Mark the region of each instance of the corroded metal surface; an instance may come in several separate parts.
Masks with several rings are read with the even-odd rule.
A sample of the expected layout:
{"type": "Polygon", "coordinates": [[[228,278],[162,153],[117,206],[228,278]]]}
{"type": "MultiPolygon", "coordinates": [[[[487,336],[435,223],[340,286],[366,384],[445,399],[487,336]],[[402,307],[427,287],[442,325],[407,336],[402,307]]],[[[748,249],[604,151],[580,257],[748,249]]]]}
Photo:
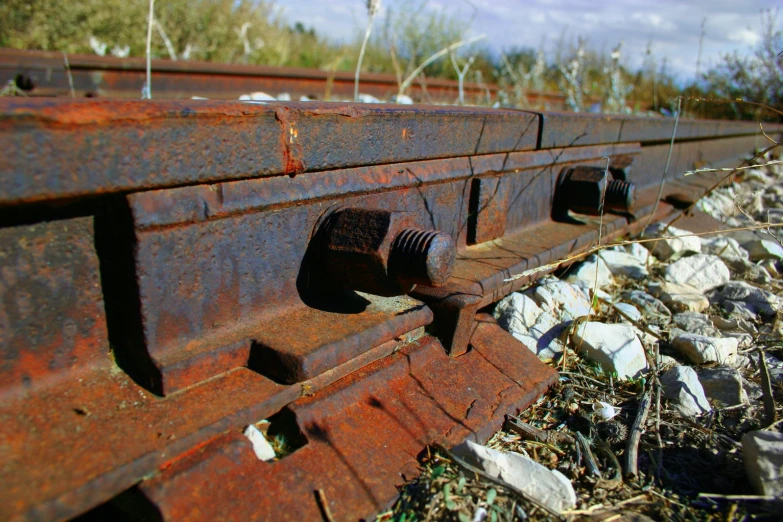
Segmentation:
{"type": "Polygon", "coordinates": [[[54,380],[70,378],[95,366],[109,364],[108,353],[103,349],[107,343],[106,320],[101,292],[98,260],[94,247],[93,221],[89,216],[47,223],[0,228],[0,360],[0,393],[21,394],[31,392],[54,380]]]}
{"type": "MultiPolygon", "coordinates": [[[[581,146],[608,143],[623,143],[632,142],[669,143],[674,132],[674,120],[670,119],[598,114],[579,114],[560,112],[535,113],[542,117],[541,148],[581,146]]],[[[678,123],[675,139],[679,140],[725,137],[760,134],[758,124],[754,122],[710,120],[682,120],[678,123]]]]}
{"type": "MultiPolygon", "coordinates": [[[[312,489],[322,489],[339,519],[372,515],[391,499],[400,472],[413,473],[415,456],[428,442],[456,443],[471,435],[481,441],[500,425],[503,414],[525,406],[556,376],[481,311],[544,272],[528,271],[588,249],[599,237],[596,220],[555,222],[552,215],[558,176],[573,167],[613,168],[612,175],[637,184],[633,213],[603,215],[603,240],[637,229],[654,210],[658,219],[671,214],[672,206],[655,201],[668,150],[666,134],[671,121],[481,109],[337,104],[253,104],[179,101],[125,102],[26,99],[0,102],[0,297],[0,518],[12,520],[63,520],[105,503],[133,504],[168,519],[282,518],[319,517],[312,489]],[[286,424],[303,447],[276,463],[258,462],[241,431],[266,418],[286,424]],[[341,232],[324,245],[321,230],[340,209],[356,209],[341,232]],[[392,293],[377,282],[404,280],[392,293]]],[[[715,179],[680,176],[707,161],[732,162],[763,141],[748,125],[729,122],[681,122],[684,141],[676,143],[663,195],[699,196],[715,179]]]]}
{"type": "Polygon", "coordinates": [[[298,429],[307,441],[304,446],[274,464],[258,461],[248,441],[231,434],[178,461],[139,487],[166,520],[204,519],[227,520],[238,517],[250,520],[316,520],[321,518],[313,492],[322,489],[337,520],[368,518],[382,509],[394,498],[401,473],[409,476],[416,471],[415,456],[429,443],[455,444],[467,438],[483,442],[502,425],[504,416],[530,404],[556,379],[556,372],[542,363],[510,335],[484,316],[472,339],[473,350],[458,358],[449,358],[436,340],[426,339],[364,369],[309,398],[303,398],[290,406],[298,429]],[[241,490],[242,503],[231,501],[241,490]]]}
{"type": "Polygon", "coordinates": [[[0,159],[1,205],[113,192],[286,174],[292,176],[302,172],[427,159],[530,150],[537,146],[538,116],[506,110],[471,110],[463,108],[323,103],[255,103],[200,101],[125,101],[18,99],[4,98],[0,100],[0,144],[5,152],[0,159]]]}

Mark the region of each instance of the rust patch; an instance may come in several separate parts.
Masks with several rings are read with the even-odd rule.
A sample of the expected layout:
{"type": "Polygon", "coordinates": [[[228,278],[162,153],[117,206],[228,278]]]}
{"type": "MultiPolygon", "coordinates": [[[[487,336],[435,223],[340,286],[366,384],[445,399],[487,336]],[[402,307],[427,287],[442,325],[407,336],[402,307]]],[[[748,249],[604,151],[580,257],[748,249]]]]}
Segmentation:
{"type": "Polygon", "coordinates": [[[283,173],[292,177],[306,170],[302,155],[301,146],[299,140],[299,131],[297,124],[296,112],[286,108],[277,108],[275,111],[276,120],[281,124],[282,130],[280,138],[283,156],[283,173]]]}

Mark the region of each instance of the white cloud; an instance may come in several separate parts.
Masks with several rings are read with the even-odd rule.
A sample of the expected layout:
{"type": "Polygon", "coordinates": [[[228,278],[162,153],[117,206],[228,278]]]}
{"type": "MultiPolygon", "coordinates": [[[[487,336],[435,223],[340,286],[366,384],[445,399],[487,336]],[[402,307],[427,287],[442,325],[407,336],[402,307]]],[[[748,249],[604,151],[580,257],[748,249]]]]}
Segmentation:
{"type": "Polygon", "coordinates": [[[728,41],[734,42],[748,46],[754,46],[758,44],[761,39],[760,33],[749,28],[745,28],[729,32],[727,35],[728,41]]]}
{"type": "Polygon", "coordinates": [[[645,28],[666,31],[671,31],[676,29],[677,25],[669,20],[663,18],[660,14],[647,12],[635,12],[631,14],[630,20],[642,24],[645,28]]]}

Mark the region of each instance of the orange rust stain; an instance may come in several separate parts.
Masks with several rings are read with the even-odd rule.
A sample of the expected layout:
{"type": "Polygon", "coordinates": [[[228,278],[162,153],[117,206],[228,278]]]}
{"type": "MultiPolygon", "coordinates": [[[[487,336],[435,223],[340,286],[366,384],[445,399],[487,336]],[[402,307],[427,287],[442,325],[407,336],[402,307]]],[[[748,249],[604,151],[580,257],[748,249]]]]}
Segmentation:
{"type": "Polygon", "coordinates": [[[287,109],[278,109],[274,111],[277,120],[281,125],[280,141],[283,157],[283,167],[284,173],[290,176],[294,176],[304,171],[305,167],[301,157],[301,145],[297,142],[298,132],[296,128],[296,121],[291,116],[291,111],[287,109]]]}

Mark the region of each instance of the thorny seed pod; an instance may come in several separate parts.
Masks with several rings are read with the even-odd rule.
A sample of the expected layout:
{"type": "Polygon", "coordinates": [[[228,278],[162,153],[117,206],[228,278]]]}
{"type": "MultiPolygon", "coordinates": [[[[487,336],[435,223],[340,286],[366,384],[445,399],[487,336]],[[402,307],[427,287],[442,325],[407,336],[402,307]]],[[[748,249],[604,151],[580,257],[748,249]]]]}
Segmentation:
{"type": "Polygon", "coordinates": [[[596,427],[600,436],[609,444],[617,444],[625,442],[628,436],[628,427],[621,423],[616,421],[598,423],[596,427]]]}

